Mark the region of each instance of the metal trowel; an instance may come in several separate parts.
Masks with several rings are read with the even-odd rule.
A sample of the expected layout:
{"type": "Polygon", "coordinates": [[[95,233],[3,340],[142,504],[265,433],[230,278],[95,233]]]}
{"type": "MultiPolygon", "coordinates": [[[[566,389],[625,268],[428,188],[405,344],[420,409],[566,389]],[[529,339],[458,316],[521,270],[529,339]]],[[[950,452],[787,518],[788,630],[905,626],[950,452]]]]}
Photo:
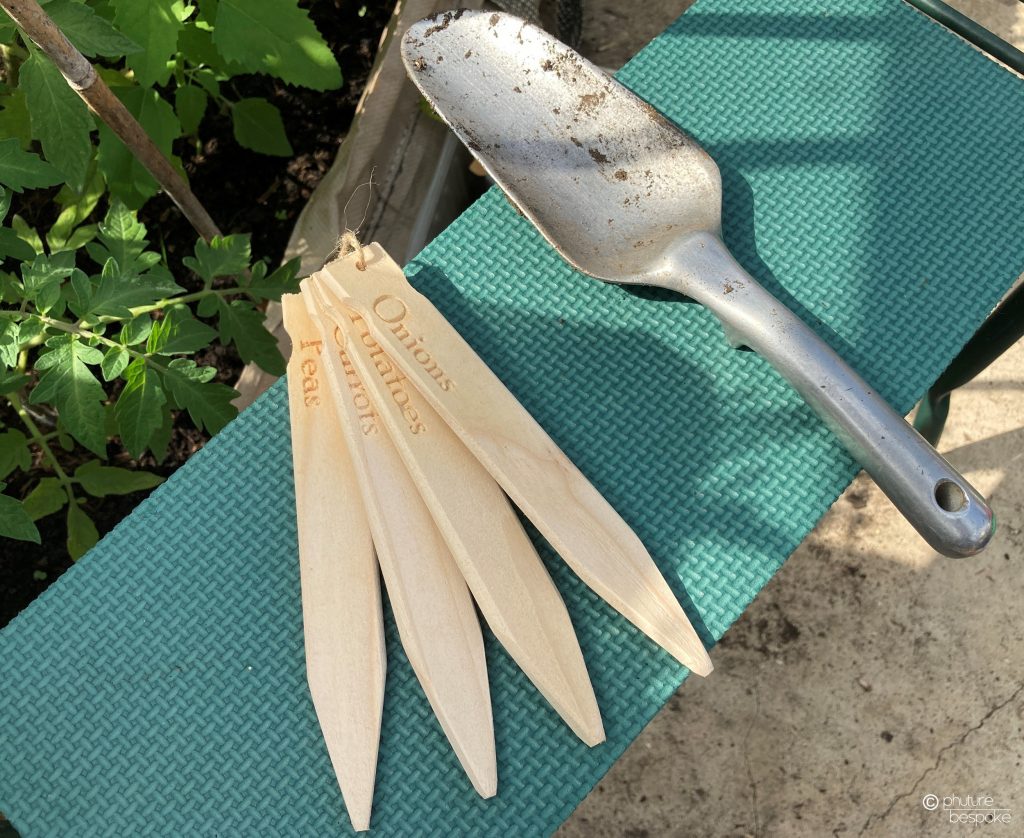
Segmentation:
{"type": "Polygon", "coordinates": [[[804,398],[932,547],[948,556],[969,556],[983,549],[993,533],[993,516],[983,497],[817,335],[751,277],[733,258],[721,239],[721,181],[718,167],[700,145],[647,103],[546,32],[508,14],[454,10],[414,24],[405,35],[401,49],[410,76],[427,99],[524,214],[575,269],[613,283],[660,286],[683,294],[709,307],[720,320],[731,343],[757,350],[804,398]]]}

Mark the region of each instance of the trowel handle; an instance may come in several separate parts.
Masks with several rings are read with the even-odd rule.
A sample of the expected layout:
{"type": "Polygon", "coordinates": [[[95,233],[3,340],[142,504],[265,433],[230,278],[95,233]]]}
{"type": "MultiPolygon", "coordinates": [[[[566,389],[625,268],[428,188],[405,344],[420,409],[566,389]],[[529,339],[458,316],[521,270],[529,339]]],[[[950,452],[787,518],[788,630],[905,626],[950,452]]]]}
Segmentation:
{"type": "Polygon", "coordinates": [[[948,556],[963,557],[977,553],[988,543],[994,530],[994,517],[983,496],[902,418],[813,331],[745,272],[716,236],[710,234],[693,237],[683,244],[673,263],[672,281],[659,283],[672,286],[710,308],[720,320],[732,345],[746,345],[764,357],[798,392],[855,457],[905,517],[934,549],[948,556]]]}

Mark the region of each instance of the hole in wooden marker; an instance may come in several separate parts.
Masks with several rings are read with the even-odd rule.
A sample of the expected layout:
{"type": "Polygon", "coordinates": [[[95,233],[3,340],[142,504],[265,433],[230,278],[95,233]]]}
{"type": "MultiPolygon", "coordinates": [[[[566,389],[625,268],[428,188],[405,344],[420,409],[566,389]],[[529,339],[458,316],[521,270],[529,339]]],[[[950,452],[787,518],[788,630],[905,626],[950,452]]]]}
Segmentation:
{"type": "Polygon", "coordinates": [[[940,480],[935,487],[934,493],[935,499],[941,509],[947,512],[960,512],[967,504],[967,498],[963,489],[957,484],[950,480],[940,480]]]}
{"type": "Polygon", "coordinates": [[[340,258],[343,258],[352,253],[357,253],[357,258],[354,264],[359,271],[366,271],[366,265],[363,247],[356,234],[355,231],[346,228],[343,234],[340,238],[336,249],[340,258]]]}

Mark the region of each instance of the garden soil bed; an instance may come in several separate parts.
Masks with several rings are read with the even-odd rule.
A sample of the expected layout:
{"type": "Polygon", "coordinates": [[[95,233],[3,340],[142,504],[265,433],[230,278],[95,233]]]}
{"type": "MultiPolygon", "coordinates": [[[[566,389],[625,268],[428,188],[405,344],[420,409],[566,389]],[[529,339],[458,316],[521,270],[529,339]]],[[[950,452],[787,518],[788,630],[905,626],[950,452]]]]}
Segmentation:
{"type": "MultiPolygon", "coordinates": [[[[184,163],[192,188],[225,233],[252,233],[253,256],[267,258],[274,267],[280,262],[296,218],[328,168],[349,125],[373,61],[381,34],[390,16],[390,4],[368,3],[363,5],[343,0],[304,3],[341,65],[344,82],[338,91],[318,92],[290,86],[266,76],[239,76],[229,84],[236,97],[264,96],[280,108],[296,156],[290,159],[260,155],[240,147],[233,139],[230,119],[210,108],[200,128],[200,144],[181,139],[175,150],[184,163]]],[[[60,512],[37,521],[43,544],[0,540],[0,627],[4,626],[71,565],[65,549],[65,518],[60,512]]],[[[199,286],[180,261],[191,252],[197,236],[170,200],[160,194],[149,201],[140,213],[154,245],[164,248],[179,284],[199,286]]],[[[183,411],[177,415],[169,454],[158,464],[148,455],[140,461],[132,460],[117,443],[107,446],[111,464],[131,467],[136,465],[165,476],[171,474],[207,441],[183,411]]],[[[101,534],[108,532],[149,493],[142,492],[87,501],[85,508],[101,534]]],[[[215,347],[196,359],[218,367],[220,380],[234,382],[242,366],[233,348],[215,347]]],[[[34,199],[15,208],[32,224],[46,227],[55,217],[52,193],[35,192],[34,199]]],[[[7,492],[22,497],[43,472],[10,475],[7,492]]],[[[78,449],[61,455],[68,471],[93,456],[78,449]]],[[[2,419],[17,428],[17,418],[4,415],[2,419]]]]}

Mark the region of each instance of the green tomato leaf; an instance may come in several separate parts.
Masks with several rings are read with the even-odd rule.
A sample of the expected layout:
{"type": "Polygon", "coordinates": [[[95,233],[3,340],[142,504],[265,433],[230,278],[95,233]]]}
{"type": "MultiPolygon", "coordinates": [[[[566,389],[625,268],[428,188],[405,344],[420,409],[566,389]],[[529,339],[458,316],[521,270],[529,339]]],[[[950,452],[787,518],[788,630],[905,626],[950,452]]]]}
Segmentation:
{"type": "Polygon", "coordinates": [[[208,101],[208,95],[201,87],[186,85],[178,88],[175,92],[175,107],[181,126],[183,134],[187,136],[192,136],[196,134],[207,107],[208,101]]]}
{"type": "Polygon", "coordinates": [[[118,29],[142,47],[141,51],[127,57],[126,62],[134,72],[136,79],[143,87],[166,84],[172,71],[168,61],[176,51],[178,35],[183,27],[182,17],[185,4],[179,0],[110,0],[114,10],[114,23],[118,29]]]}
{"type": "Polygon", "coordinates": [[[78,467],[73,475],[86,492],[95,497],[104,497],[108,495],[121,495],[152,488],[163,482],[163,478],[150,472],[103,466],[99,460],[92,460],[78,467]]]}
{"type": "Polygon", "coordinates": [[[213,37],[214,43],[225,60],[236,62],[248,71],[267,73],[290,83],[318,90],[335,89],[341,85],[341,72],[336,60],[306,12],[298,7],[296,0],[219,0],[213,37]]]}
{"type": "Polygon", "coordinates": [[[215,434],[237,415],[237,410],[231,402],[240,394],[233,388],[211,381],[217,371],[212,367],[198,367],[193,360],[177,358],[171,361],[164,375],[164,383],[177,405],[186,410],[198,428],[205,428],[210,434],[215,434]]]}
{"type": "Polygon", "coordinates": [[[130,360],[130,356],[127,350],[124,346],[117,345],[110,347],[104,356],[101,365],[101,369],[104,380],[108,382],[117,378],[125,369],[128,365],[130,360]]]}
{"type": "Polygon", "coordinates": [[[85,55],[90,57],[101,56],[117,58],[140,51],[141,46],[119,32],[110,22],[96,14],[90,7],[74,0],[51,0],[46,5],[46,11],[71,42],[85,55]]]}
{"type": "Polygon", "coordinates": [[[131,317],[131,308],[150,305],[170,296],[180,293],[183,289],[175,283],[169,271],[160,266],[140,276],[130,273],[124,274],[115,259],[111,258],[104,264],[99,285],[93,295],[88,316],[93,317],[105,315],[117,317],[131,317]]]}
{"type": "Polygon", "coordinates": [[[97,225],[85,225],[74,230],[70,237],[58,247],[54,248],[58,250],[65,250],[76,251],[82,248],[96,236],[97,230],[97,225]]]}
{"type": "Polygon", "coordinates": [[[115,259],[123,272],[140,272],[152,266],[159,259],[159,255],[145,250],[147,244],[145,226],[137,220],[136,214],[125,206],[123,202],[115,199],[97,230],[98,241],[87,247],[87,252],[96,263],[102,266],[111,258],[115,259]]]}
{"type": "Polygon", "coordinates": [[[38,357],[35,367],[43,372],[29,399],[34,404],[49,402],[57,408],[64,427],[80,442],[99,456],[106,456],[106,441],[104,431],[103,400],[107,397],[102,386],[87,365],[101,363],[103,357],[100,351],[83,343],[74,335],[61,335],[47,340],[48,351],[38,357]]]}
{"type": "Polygon", "coordinates": [[[192,79],[207,92],[210,97],[216,99],[221,95],[220,83],[218,74],[208,68],[200,68],[192,73],[192,79]]]}
{"type": "Polygon", "coordinates": [[[94,171],[83,191],[72,190],[66,183],[54,198],[55,202],[64,208],[77,207],[78,211],[74,224],[81,223],[93,210],[105,193],[105,184],[101,174],[94,171]]]}
{"type": "Polygon", "coordinates": [[[45,253],[45,248],[39,235],[20,215],[16,214],[11,217],[11,226],[17,236],[31,246],[36,254],[41,254],[45,253]]]}
{"type": "Polygon", "coordinates": [[[173,431],[174,417],[171,411],[171,402],[174,397],[169,397],[168,402],[162,407],[162,425],[152,434],[149,444],[150,449],[157,463],[161,463],[166,458],[173,431]]]}
{"type": "Polygon", "coordinates": [[[87,107],[81,99],[69,86],[55,65],[36,50],[32,50],[29,59],[23,63],[19,71],[19,87],[25,94],[31,122],[32,134],[41,141],[43,152],[47,160],[63,174],[74,189],[79,190],[84,188],[93,151],[91,136],[94,123],[87,107]]]}
{"type": "Polygon", "coordinates": [[[197,0],[199,12],[197,18],[211,25],[215,22],[218,4],[218,0],[197,0]]]}
{"type": "Polygon", "coordinates": [[[266,275],[266,267],[264,263],[258,263],[253,268],[250,281],[239,288],[256,300],[268,299],[278,301],[284,293],[299,293],[299,280],[297,276],[300,261],[297,256],[280,267],[268,276],[266,275]]]}
{"type": "Polygon", "coordinates": [[[191,65],[196,66],[204,65],[221,69],[222,59],[213,44],[212,37],[212,30],[205,21],[200,23],[197,19],[185,23],[178,37],[177,46],[178,51],[191,65]]]}
{"type": "MultiPolygon", "coordinates": [[[[156,182],[145,168],[103,122],[99,127],[99,145],[96,160],[113,194],[124,202],[129,208],[136,209],[147,199],[156,194],[159,188],[156,182]]],[[[172,143],[181,133],[180,125],[172,107],[154,90],[133,86],[113,90],[136,118],[159,149],[183,172],[177,159],[172,154],[172,143]]],[[[130,1],[141,10],[148,11],[148,4],[130,1]]]]}
{"type": "Polygon", "coordinates": [[[208,282],[219,276],[232,275],[245,271],[248,267],[251,256],[249,234],[238,234],[221,237],[214,237],[209,244],[199,239],[195,246],[195,257],[184,257],[182,263],[208,282]]]}
{"type": "Polygon", "coordinates": [[[231,109],[234,137],[240,145],[264,154],[289,157],[294,153],[286,134],[284,123],[279,110],[269,102],[261,98],[245,98],[234,103],[231,109]]]}
{"type": "Polygon", "coordinates": [[[39,317],[31,316],[21,321],[18,337],[19,348],[24,348],[26,344],[32,341],[44,332],[46,327],[39,317]]]}
{"type": "Polygon", "coordinates": [[[116,404],[114,414],[123,444],[132,456],[137,458],[144,452],[153,434],[162,424],[162,406],[167,401],[157,373],[144,359],[140,358],[132,362],[126,373],[128,382],[122,391],[116,404]]]}
{"type": "Polygon", "coordinates": [[[73,191],[66,183],[54,200],[64,207],[47,234],[47,242],[51,250],[76,250],[97,235],[97,225],[90,225],[77,229],[89,216],[105,192],[105,182],[101,174],[91,165],[92,174],[84,190],[80,192],[73,191]]]}
{"type": "Polygon", "coordinates": [[[104,406],[104,432],[109,437],[116,437],[119,433],[115,416],[115,404],[109,403],[104,406]]]}
{"type": "Polygon", "coordinates": [[[99,539],[98,532],[93,522],[77,503],[68,504],[67,520],[67,550],[72,559],[76,561],[95,545],[99,539]]]}
{"type": "MultiPolygon", "coordinates": [[[[0,537],[33,542],[39,544],[41,539],[37,528],[25,510],[22,502],[6,494],[0,494],[0,537]]],[[[1,489],[4,484],[0,484],[1,489]]]]}
{"type": "Polygon", "coordinates": [[[61,249],[73,231],[77,215],[77,209],[73,206],[64,208],[46,235],[47,244],[51,250],[57,249],[61,249]]]}
{"type": "Polygon", "coordinates": [[[147,344],[147,352],[164,355],[191,353],[208,346],[217,336],[217,332],[194,317],[187,306],[179,305],[167,308],[162,321],[155,323],[147,344]]]}
{"type": "MultiPolygon", "coordinates": [[[[236,63],[224,59],[214,45],[212,28],[205,22],[193,21],[186,23],[178,39],[178,50],[192,65],[204,67],[198,72],[207,73],[213,76],[229,77],[244,74],[246,71],[244,67],[236,63]]],[[[213,91],[209,90],[209,81],[200,77],[195,80],[213,95],[213,91]]]]}
{"type": "Polygon", "coordinates": [[[271,375],[282,376],[285,371],[285,361],[278,347],[276,338],[265,329],[263,314],[250,303],[242,300],[235,300],[229,304],[220,299],[220,334],[223,342],[234,341],[241,357],[246,363],[254,362],[271,375]]]}
{"type": "Polygon", "coordinates": [[[91,303],[94,288],[92,279],[77,267],[72,273],[70,282],[61,290],[69,308],[75,316],[81,318],[85,316],[89,310],[91,303]]]}
{"type": "Polygon", "coordinates": [[[9,302],[19,305],[23,297],[23,286],[19,279],[14,275],[8,272],[0,271],[0,302],[9,302]]]}
{"type": "MultiPolygon", "coordinates": [[[[134,87],[133,74],[128,68],[120,69],[114,69],[96,65],[95,68],[98,76],[111,88],[126,87],[134,87]]],[[[94,0],[98,8],[101,0],[94,0]]]]}
{"type": "Polygon", "coordinates": [[[9,368],[17,365],[20,343],[20,326],[18,322],[8,317],[0,317],[0,363],[9,368]]]}
{"type": "Polygon", "coordinates": [[[6,227],[0,227],[0,259],[10,257],[20,261],[31,260],[35,255],[36,251],[27,243],[23,240],[12,230],[6,227]]]}
{"type": "Polygon", "coordinates": [[[61,510],[68,500],[66,491],[58,478],[54,477],[46,477],[41,479],[24,500],[25,510],[33,522],[61,510]]]}
{"type": "Polygon", "coordinates": [[[216,295],[210,295],[201,298],[198,302],[196,308],[197,314],[202,317],[212,317],[217,314],[219,306],[219,297],[216,295]]]}
{"type": "Polygon", "coordinates": [[[154,322],[147,313],[129,320],[122,328],[118,340],[127,346],[135,345],[146,340],[151,332],[154,322]]]}
{"type": "Polygon", "coordinates": [[[20,192],[26,188],[40,188],[54,185],[61,182],[63,178],[54,166],[41,159],[38,155],[23,151],[17,138],[10,137],[0,140],[0,183],[16,192],[20,192]]]}
{"type": "Polygon", "coordinates": [[[45,314],[55,307],[60,299],[62,282],[74,272],[75,253],[68,251],[61,251],[50,256],[37,255],[31,263],[27,262],[22,263],[21,272],[26,299],[34,303],[40,313],[45,314]]]}
{"type": "Polygon", "coordinates": [[[2,98],[3,109],[0,113],[0,136],[17,138],[22,148],[28,150],[32,140],[30,116],[24,92],[20,90],[12,90],[2,98]]]}
{"type": "Polygon", "coordinates": [[[28,440],[22,432],[16,429],[9,429],[0,435],[0,481],[17,468],[25,472],[31,467],[32,459],[31,452],[28,446],[28,440]]]}
{"type": "Polygon", "coordinates": [[[31,376],[22,374],[16,372],[0,372],[0,395],[4,395],[21,389],[32,381],[31,376]]]}

